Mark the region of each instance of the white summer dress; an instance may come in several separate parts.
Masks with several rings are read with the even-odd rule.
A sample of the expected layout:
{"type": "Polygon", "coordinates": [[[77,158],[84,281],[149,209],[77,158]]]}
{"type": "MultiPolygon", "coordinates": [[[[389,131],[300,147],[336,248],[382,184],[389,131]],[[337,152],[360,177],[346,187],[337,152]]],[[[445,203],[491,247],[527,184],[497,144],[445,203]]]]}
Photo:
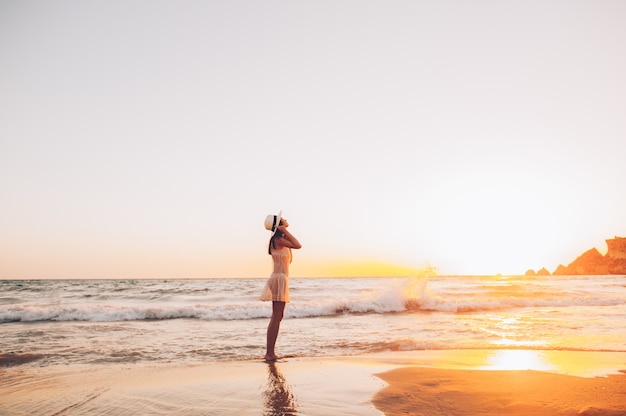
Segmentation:
{"type": "Polygon", "coordinates": [[[288,273],[289,265],[291,261],[291,250],[287,247],[283,247],[280,249],[271,248],[271,256],[273,261],[274,269],[263,290],[261,296],[261,301],[274,301],[289,302],[289,296],[288,273]]]}

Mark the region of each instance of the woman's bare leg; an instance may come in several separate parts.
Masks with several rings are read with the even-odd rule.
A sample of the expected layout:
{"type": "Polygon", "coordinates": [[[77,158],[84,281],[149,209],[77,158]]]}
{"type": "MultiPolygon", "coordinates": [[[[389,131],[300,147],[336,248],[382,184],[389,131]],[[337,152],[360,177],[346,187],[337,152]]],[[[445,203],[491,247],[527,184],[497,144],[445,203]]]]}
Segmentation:
{"type": "Polygon", "coordinates": [[[273,301],[272,305],[272,314],[267,330],[267,349],[265,357],[265,361],[276,361],[277,357],[275,353],[275,346],[281,322],[284,314],[285,302],[273,301]]]}

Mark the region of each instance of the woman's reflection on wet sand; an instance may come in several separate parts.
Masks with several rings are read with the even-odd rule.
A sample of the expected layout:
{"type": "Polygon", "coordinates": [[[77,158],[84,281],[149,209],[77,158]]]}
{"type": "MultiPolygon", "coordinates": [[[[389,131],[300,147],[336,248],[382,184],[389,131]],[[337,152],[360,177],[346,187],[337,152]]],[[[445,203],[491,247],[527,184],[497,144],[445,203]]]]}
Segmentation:
{"type": "Polygon", "coordinates": [[[278,368],[277,364],[273,362],[268,364],[268,380],[266,389],[264,393],[264,397],[265,409],[264,416],[286,416],[299,415],[297,401],[284,377],[278,368]]]}

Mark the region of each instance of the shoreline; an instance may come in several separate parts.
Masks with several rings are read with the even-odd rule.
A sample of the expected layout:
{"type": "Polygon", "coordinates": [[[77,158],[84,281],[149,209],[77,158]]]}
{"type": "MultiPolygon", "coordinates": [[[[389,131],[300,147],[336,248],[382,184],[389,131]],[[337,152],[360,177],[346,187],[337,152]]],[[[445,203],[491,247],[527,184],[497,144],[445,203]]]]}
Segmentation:
{"type": "Polygon", "coordinates": [[[271,365],[261,361],[217,362],[189,365],[89,365],[69,367],[58,366],[41,368],[25,365],[0,369],[0,414],[159,414],[212,415],[230,414],[247,415],[386,415],[435,415],[444,414],[467,415],[490,414],[531,415],[594,415],[609,416],[626,415],[626,352],[519,350],[431,350],[332,357],[293,357],[271,365]]]}

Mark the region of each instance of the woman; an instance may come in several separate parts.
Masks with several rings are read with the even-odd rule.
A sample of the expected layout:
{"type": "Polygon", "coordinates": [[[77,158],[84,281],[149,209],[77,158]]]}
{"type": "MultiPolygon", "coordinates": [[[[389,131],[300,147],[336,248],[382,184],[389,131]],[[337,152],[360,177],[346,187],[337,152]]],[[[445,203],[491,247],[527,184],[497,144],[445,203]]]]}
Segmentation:
{"type": "Polygon", "coordinates": [[[261,300],[266,301],[272,301],[272,315],[267,330],[267,350],[265,356],[265,361],[270,362],[275,362],[278,358],[275,353],[275,346],[286,303],[289,302],[289,289],[288,285],[289,265],[292,260],[292,256],[291,249],[300,249],[302,244],[286,229],[289,225],[286,219],[281,218],[281,212],[277,215],[268,215],[265,222],[265,227],[274,233],[269,241],[268,252],[272,257],[273,263],[273,271],[264,288],[261,296],[261,300]]]}

